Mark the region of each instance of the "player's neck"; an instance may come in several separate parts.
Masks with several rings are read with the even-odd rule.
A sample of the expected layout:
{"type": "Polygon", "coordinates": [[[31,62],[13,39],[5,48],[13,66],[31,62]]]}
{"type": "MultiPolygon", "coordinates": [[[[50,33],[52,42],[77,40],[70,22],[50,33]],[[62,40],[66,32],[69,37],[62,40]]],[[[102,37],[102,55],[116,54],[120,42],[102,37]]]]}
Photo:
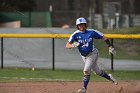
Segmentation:
{"type": "Polygon", "coordinates": [[[79,30],[81,33],[85,33],[86,32],[86,28],[85,30],[79,30]]]}

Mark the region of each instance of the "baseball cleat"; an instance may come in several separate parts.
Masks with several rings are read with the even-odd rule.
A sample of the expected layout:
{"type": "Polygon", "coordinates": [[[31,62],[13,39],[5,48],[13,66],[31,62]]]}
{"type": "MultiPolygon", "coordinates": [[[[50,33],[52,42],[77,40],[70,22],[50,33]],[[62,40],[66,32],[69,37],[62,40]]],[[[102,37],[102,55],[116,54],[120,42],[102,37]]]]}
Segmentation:
{"type": "Polygon", "coordinates": [[[79,88],[77,92],[80,93],[86,93],[86,89],[84,87],[80,89],[79,88]]]}
{"type": "Polygon", "coordinates": [[[110,76],[110,80],[116,85],[118,84],[117,80],[111,75],[113,74],[107,74],[110,76]]]}

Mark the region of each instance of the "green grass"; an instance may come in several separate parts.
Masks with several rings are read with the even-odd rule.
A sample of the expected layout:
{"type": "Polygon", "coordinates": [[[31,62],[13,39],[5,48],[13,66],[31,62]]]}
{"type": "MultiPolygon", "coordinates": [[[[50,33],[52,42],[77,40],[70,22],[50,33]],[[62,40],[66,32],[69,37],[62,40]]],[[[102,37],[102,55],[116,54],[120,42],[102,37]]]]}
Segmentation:
{"type": "Polygon", "coordinates": [[[138,27],[127,28],[115,29],[111,30],[107,29],[100,29],[98,30],[104,33],[107,34],[113,33],[111,34],[140,34],[140,26],[136,26],[138,27]]]}
{"type": "MultiPolygon", "coordinates": [[[[125,40],[121,40],[115,39],[114,42],[114,46],[116,51],[116,55],[114,55],[114,58],[117,59],[127,59],[136,60],[140,60],[139,54],[140,56],[140,50],[139,45],[140,47],[140,41],[138,40],[129,40],[131,41],[125,40]]],[[[110,56],[108,52],[108,48],[106,44],[107,43],[103,43],[105,42],[99,40],[95,40],[95,45],[98,49],[99,51],[99,56],[105,58],[110,58],[110,56]]]]}
{"type": "MultiPolygon", "coordinates": [[[[113,57],[116,59],[129,59],[136,60],[140,60],[140,47],[139,49],[140,44],[140,40],[138,39],[114,39],[114,46],[116,50],[117,54],[113,57]]],[[[140,27],[132,27],[134,28],[130,28],[116,29],[112,30],[102,29],[98,31],[100,31],[105,34],[112,34],[110,33],[115,34],[140,34],[140,27]]],[[[103,41],[97,40],[95,40],[95,44],[98,49],[99,49],[100,57],[109,58],[110,56],[108,54],[108,49],[106,45],[103,41]]]]}
{"type": "MultiPolygon", "coordinates": [[[[0,69],[0,82],[5,82],[22,81],[62,81],[60,80],[65,81],[82,81],[82,77],[83,75],[82,70],[55,70],[55,71],[48,69],[50,70],[46,69],[37,69],[34,71],[30,70],[32,69],[18,68],[19,69],[11,68],[7,68],[3,69],[0,69]]],[[[112,72],[108,71],[108,73],[112,73],[118,80],[140,80],[140,71],[116,71],[112,72]]],[[[105,81],[107,80],[103,78],[94,74],[91,75],[91,80],[98,81],[105,81]]]]}

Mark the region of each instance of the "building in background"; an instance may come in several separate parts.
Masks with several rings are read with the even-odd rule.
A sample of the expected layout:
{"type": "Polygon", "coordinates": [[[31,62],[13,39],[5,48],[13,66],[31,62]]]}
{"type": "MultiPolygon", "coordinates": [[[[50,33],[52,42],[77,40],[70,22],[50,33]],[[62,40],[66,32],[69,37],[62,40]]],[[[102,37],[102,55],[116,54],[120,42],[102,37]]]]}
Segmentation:
{"type": "MultiPolygon", "coordinates": [[[[29,19],[29,22],[24,22],[29,24],[24,26],[35,27],[33,26],[40,27],[47,27],[48,25],[49,24],[54,27],[61,27],[64,25],[68,25],[71,27],[75,27],[75,19],[81,16],[85,17],[89,22],[89,26],[91,27],[102,28],[107,28],[111,29],[113,28],[128,27],[139,26],[140,24],[140,0],[23,0],[17,0],[14,4],[12,0],[2,0],[4,1],[0,2],[0,11],[2,12],[6,12],[6,11],[10,12],[14,12],[20,14],[18,15],[24,16],[24,13],[27,12],[35,12],[30,14],[28,18],[26,14],[26,17],[28,21],[29,19]],[[22,3],[22,4],[20,3],[21,1],[22,3]],[[50,22],[52,23],[48,23],[49,22],[50,22]]],[[[2,19],[0,19],[0,21],[5,21],[2,19]]]]}
{"type": "Polygon", "coordinates": [[[37,9],[40,11],[46,11],[44,10],[45,8],[47,12],[48,10],[49,12],[49,8],[51,5],[52,9],[51,13],[53,26],[57,26],[58,27],[62,26],[66,24],[72,26],[72,27],[75,26],[75,19],[81,16],[85,17],[88,19],[90,28],[91,27],[104,28],[115,28],[126,27],[139,26],[140,24],[140,16],[137,14],[140,14],[140,8],[139,3],[140,5],[140,0],[56,0],[46,0],[45,1],[46,2],[41,4],[44,0],[39,0],[41,1],[36,1],[36,3],[38,7],[37,9]],[[40,3],[41,5],[39,5],[40,3]],[[43,7],[44,5],[44,8],[43,7]],[[46,7],[47,6],[49,7],[46,7]]]}

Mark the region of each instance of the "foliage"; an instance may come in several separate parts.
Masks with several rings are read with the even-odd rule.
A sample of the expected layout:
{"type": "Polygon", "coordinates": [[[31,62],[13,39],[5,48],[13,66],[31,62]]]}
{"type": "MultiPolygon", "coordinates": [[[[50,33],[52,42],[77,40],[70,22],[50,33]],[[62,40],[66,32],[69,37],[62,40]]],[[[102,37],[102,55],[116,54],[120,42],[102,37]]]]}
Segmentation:
{"type": "Polygon", "coordinates": [[[0,3],[0,11],[4,12],[8,11],[12,12],[11,11],[13,12],[14,11],[29,11],[33,10],[36,6],[36,4],[34,0],[1,0],[0,3]]]}

